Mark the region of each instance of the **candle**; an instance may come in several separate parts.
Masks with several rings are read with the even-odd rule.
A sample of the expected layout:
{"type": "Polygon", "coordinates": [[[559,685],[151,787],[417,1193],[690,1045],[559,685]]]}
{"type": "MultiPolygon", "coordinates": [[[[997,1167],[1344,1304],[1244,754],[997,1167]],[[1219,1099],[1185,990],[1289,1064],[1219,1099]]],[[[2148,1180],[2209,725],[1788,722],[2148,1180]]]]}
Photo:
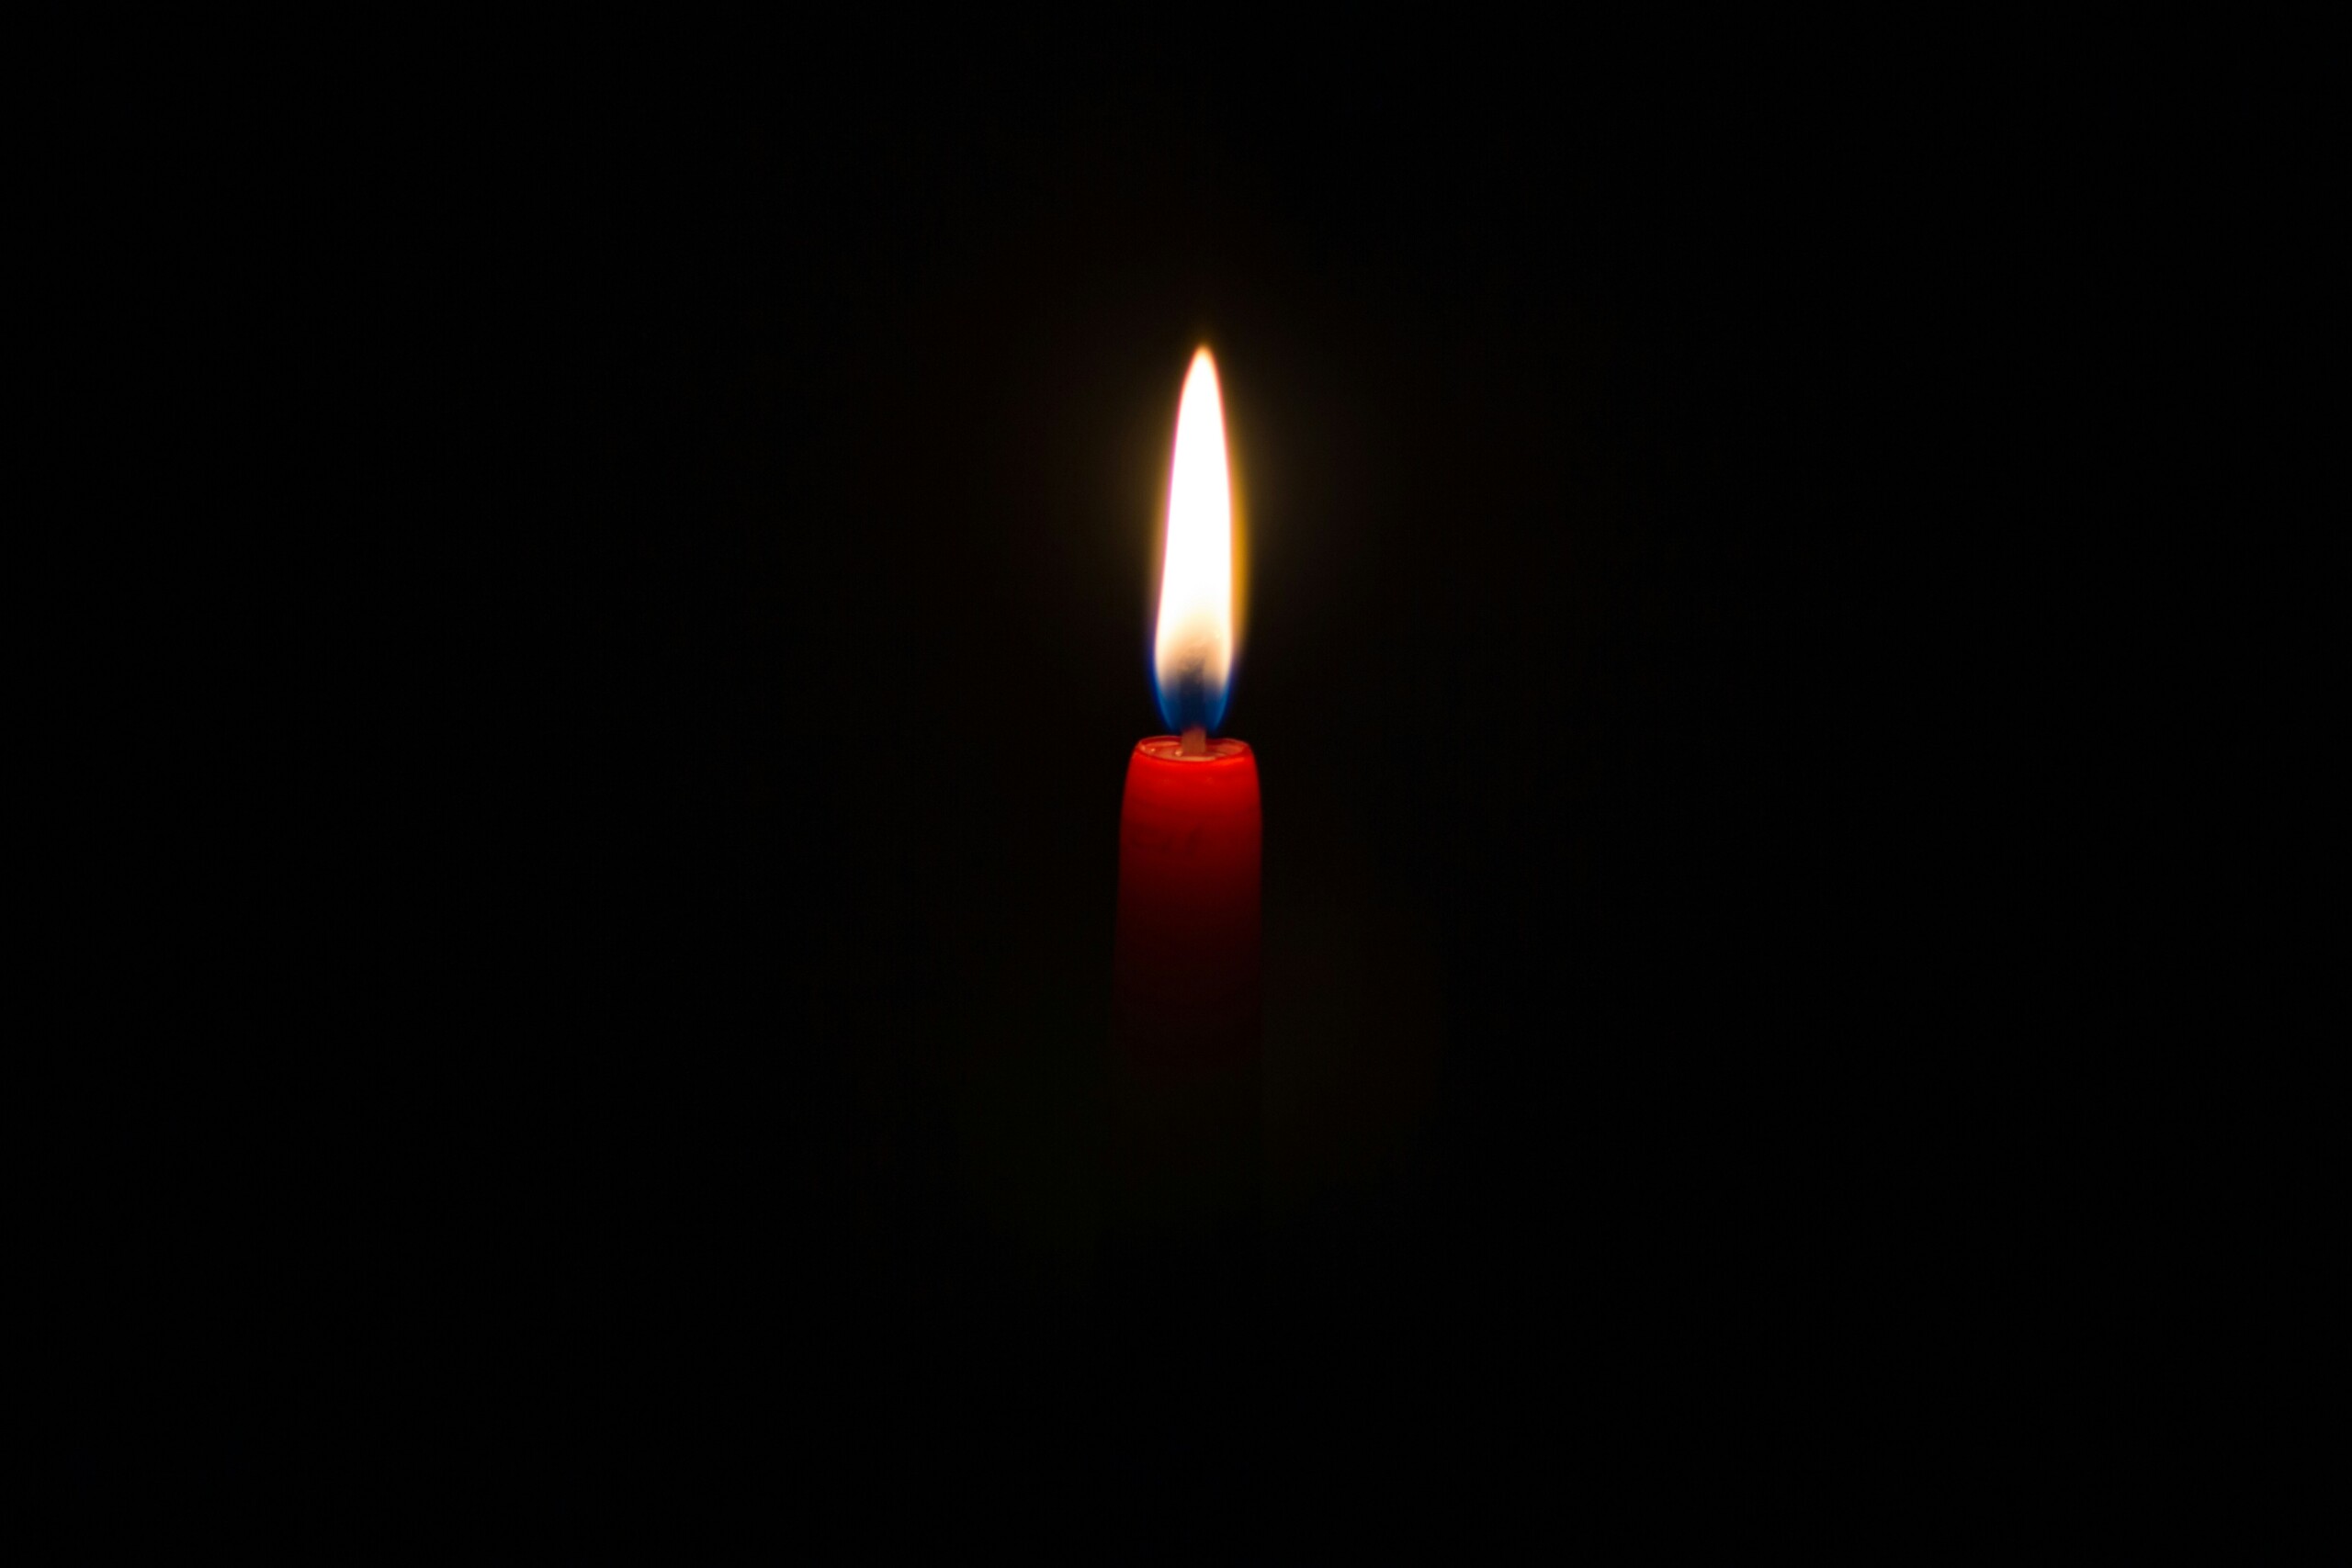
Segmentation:
{"type": "Polygon", "coordinates": [[[1154,650],[1154,677],[1162,715],[1173,733],[1140,741],[1129,759],[1122,814],[1114,966],[1116,1126],[1129,1216],[1228,1231],[1254,1213],[1258,1106],[1261,815],[1256,761],[1248,744],[1212,737],[1225,708],[1235,649],[1232,504],[1217,373],[1205,347],[1193,355],[1181,400],[1168,498],[1166,536],[1154,650]]]}
{"type": "Polygon", "coordinates": [[[1215,363],[1204,346],[1193,358],[1179,409],[1154,650],[1154,676],[1162,715],[1175,733],[1141,740],[1130,757],[1122,813],[1114,976],[1123,1039],[1137,1070],[1157,1077],[1183,1077],[1235,1056],[1258,1032],[1261,818],[1256,759],[1245,742],[1210,737],[1226,706],[1234,651],[1232,511],[1220,392],[1215,363]]]}
{"type": "Polygon", "coordinates": [[[1142,740],[1131,756],[1123,801],[1114,977],[1125,1050],[1136,1070],[1157,1079],[1178,1079],[1207,1072],[1255,1047],[1259,1010],[1261,810],[1255,757],[1247,744],[1227,739],[1206,742],[1198,755],[1185,754],[1180,737],[1142,740]]]}

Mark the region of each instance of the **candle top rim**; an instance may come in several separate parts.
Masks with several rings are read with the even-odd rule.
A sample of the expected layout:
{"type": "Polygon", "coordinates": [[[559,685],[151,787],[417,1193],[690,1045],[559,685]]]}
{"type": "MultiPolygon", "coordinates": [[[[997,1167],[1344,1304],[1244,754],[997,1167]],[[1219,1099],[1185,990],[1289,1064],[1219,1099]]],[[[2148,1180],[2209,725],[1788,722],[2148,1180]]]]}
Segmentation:
{"type": "Polygon", "coordinates": [[[1209,738],[1204,754],[1188,756],[1182,752],[1182,737],[1172,735],[1148,738],[1137,742],[1135,753],[1159,761],[1194,765],[1234,761],[1250,757],[1252,751],[1247,743],[1231,738],[1209,738]]]}

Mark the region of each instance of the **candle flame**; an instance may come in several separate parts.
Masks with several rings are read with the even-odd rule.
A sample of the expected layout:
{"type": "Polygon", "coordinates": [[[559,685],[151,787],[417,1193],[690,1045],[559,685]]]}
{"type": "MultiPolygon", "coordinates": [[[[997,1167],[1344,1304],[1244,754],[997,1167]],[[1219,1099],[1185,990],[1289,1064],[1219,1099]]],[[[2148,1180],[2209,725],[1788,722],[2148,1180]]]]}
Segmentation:
{"type": "Polygon", "coordinates": [[[1155,678],[1162,714],[1172,731],[1214,730],[1225,710],[1234,650],[1233,512],[1219,384],[1214,360],[1204,345],[1193,357],[1180,402],[1168,502],[1165,547],[1156,633],[1155,678]]]}

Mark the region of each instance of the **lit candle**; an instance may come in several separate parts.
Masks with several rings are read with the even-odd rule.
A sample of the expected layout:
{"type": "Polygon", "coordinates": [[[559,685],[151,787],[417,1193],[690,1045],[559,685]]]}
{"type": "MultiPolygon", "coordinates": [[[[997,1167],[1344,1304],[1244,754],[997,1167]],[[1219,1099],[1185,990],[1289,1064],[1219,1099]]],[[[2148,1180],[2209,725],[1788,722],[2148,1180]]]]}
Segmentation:
{"type": "Polygon", "coordinates": [[[1123,806],[1114,977],[1124,1052],[1139,1070],[1157,1077],[1191,1076],[1255,1047],[1259,1009],[1261,814],[1255,758],[1247,743],[1211,737],[1226,707],[1235,649],[1232,505],[1219,386],[1214,360],[1204,347],[1193,358],[1181,400],[1170,485],[1154,661],[1160,711],[1173,733],[1138,742],[1130,759],[1123,806]]]}
{"type": "Polygon", "coordinates": [[[1256,762],[1249,745],[1213,735],[1224,711],[1235,650],[1233,516],[1218,378],[1205,348],[1194,354],[1181,401],[1170,486],[1154,664],[1161,712],[1173,733],[1140,741],[1130,757],[1122,813],[1114,967],[1114,1125],[1121,1230],[1132,1240],[1149,1236],[1162,1272],[1148,1290],[1204,1289],[1229,1275],[1255,1224],[1259,1134],[1261,809],[1256,762]],[[1179,1234],[1212,1243],[1212,1254],[1163,1250],[1179,1234]]]}

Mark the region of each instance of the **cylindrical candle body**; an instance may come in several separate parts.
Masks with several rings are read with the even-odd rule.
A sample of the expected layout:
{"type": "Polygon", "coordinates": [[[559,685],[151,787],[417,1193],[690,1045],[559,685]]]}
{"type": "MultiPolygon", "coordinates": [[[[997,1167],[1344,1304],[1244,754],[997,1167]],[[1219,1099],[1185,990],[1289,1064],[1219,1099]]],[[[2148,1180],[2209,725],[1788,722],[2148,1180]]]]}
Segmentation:
{"type": "Polygon", "coordinates": [[[1223,739],[1208,742],[1204,756],[1186,758],[1176,737],[1162,737],[1140,742],[1130,759],[1122,813],[1114,980],[1121,1052],[1129,1068],[1147,1081],[1173,1085],[1216,1075],[1256,1052],[1259,1029],[1261,811],[1254,757],[1246,743],[1223,739]]]}
{"type": "Polygon", "coordinates": [[[1192,1292],[1227,1288],[1255,1247],[1260,1165],[1260,797],[1254,757],[1245,743],[1211,741],[1202,756],[1186,758],[1176,737],[1143,740],[1131,757],[1123,807],[1114,966],[1114,1036],[1110,1086],[1114,1188],[1113,1243],[1131,1280],[1167,1310],[1192,1292]]]}

